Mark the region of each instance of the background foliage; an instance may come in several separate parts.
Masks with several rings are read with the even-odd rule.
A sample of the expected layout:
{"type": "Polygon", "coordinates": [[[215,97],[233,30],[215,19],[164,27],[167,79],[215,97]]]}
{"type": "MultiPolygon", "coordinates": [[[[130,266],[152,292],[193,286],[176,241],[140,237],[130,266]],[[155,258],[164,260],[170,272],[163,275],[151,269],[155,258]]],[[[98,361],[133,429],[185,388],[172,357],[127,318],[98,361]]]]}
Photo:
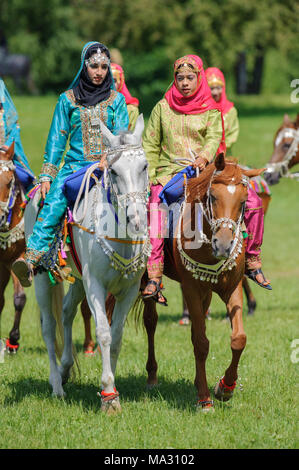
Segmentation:
{"type": "Polygon", "coordinates": [[[113,48],[119,48],[123,57],[127,82],[132,93],[142,99],[143,111],[148,112],[166,89],[172,78],[172,64],[176,58],[186,53],[195,53],[203,58],[205,66],[219,66],[228,78],[228,87],[231,94],[236,90],[236,66],[241,57],[245,60],[244,64],[246,77],[245,92],[253,92],[253,83],[258,74],[262,73],[261,92],[288,93],[290,80],[297,77],[296,58],[299,52],[298,30],[299,18],[299,4],[290,0],[242,0],[163,0],[50,0],[46,2],[38,0],[2,0],[0,4],[0,27],[6,38],[10,53],[24,53],[32,58],[32,74],[40,93],[59,93],[71,82],[78,68],[82,46],[88,40],[98,40],[113,48]]]}

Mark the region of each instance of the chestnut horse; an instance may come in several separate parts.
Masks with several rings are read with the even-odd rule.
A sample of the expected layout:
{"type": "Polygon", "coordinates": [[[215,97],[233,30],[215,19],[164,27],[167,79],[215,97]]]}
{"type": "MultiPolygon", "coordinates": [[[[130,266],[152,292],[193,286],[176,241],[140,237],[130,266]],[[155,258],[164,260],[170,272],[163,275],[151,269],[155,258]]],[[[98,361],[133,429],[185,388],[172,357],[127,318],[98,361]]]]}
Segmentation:
{"type": "MultiPolygon", "coordinates": [[[[213,410],[213,403],[211,399],[206,377],[205,364],[209,349],[209,342],[206,336],[206,313],[209,307],[213,292],[217,293],[226,305],[232,328],[231,342],[232,360],[223,377],[215,387],[215,397],[225,402],[231,398],[236,385],[238,364],[246,343],[246,335],[244,331],[242,319],[243,299],[242,283],[245,266],[245,252],[241,227],[246,203],[249,178],[261,174],[263,170],[245,170],[232,161],[226,160],[221,153],[213,163],[209,164],[198,177],[189,179],[185,188],[185,197],[176,231],[176,236],[171,244],[169,253],[165,242],[165,275],[181,284],[191,318],[191,334],[196,364],[195,384],[198,394],[198,409],[205,412],[213,410]],[[202,230],[199,230],[196,220],[199,209],[203,215],[202,230]]],[[[148,374],[147,382],[149,386],[157,385],[157,365],[155,354],[154,336],[158,318],[154,299],[146,299],[142,305],[144,323],[148,337],[148,360],[146,366],[148,374]]]]}
{"type": "Polygon", "coordinates": [[[22,187],[15,174],[13,161],[14,151],[14,143],[6,150],[0,150],[0,317],[4,306],[4,291],[12,275],[14,290],[14,304],[15,312],[14,323],[6,343],[6,350],[12,353],[16,353],[19,347],[19,343],[20,333],[19,329],[22,312],[26,302],[26,297],[23,288],[17,278],[11,271],[12,264],[16,259],[24,254],[25,248],[24,226],[23,215],[21,211],[21,205],[24,199],[22,187]]]}
{"type": "Polygon", "coordinates": [[[266,170],[264,174],[265,179],[270,186],[278,183],[281,177],[293,178],[299,180],[299,173],[291,173],[289,170],[295,165],[299,163],[299,113],[293,122],[286,113],[285,113],[282,124],[277,131],[274,138],[274,149],[266,170]]]}

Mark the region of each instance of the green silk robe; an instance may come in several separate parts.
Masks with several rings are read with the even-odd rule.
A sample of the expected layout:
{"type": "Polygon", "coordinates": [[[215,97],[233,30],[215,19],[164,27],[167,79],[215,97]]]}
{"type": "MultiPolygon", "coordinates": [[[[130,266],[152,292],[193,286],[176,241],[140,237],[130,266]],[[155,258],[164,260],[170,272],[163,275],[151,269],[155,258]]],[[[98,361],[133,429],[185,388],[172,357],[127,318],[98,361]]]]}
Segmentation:
{"type": "Polygon", "coordinates": [[[182,114],[170,108],[168,101],[164,98],[155,105],[149,119],[147,127],[143,137],[143,145],[149,165],[149,174],[150,182],[154,184],[160,183],[164,186],[171,178],[183,168],[177,161],[178,160],[187,166],[191,163],[185,160],[190,158],[190,153],[191,149],[197,156],[205,157],[209,162],[214,157],[221,141],[222,135],[222,124],[221,113],[217,110],[209,110],[204,113],[193,115],[182,114]]]}

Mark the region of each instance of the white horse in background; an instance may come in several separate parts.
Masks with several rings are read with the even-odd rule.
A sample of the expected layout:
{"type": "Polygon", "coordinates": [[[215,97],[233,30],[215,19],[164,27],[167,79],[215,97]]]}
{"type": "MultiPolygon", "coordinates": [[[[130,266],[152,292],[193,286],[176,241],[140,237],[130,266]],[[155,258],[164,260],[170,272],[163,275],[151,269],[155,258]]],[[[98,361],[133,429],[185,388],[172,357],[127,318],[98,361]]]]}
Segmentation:
{"type": "MultiPolygon", "coordinates": [[[[67,263],[73,267],[73,273],[76,279],[69,289],[63,300],[62,316],[64,344],[60,367],[57,363],[54,344],[55,338],[56,322],[53,309],[59,310],[59,305],[53,308],[53,298],[58,299],[61,294],[61,285],[52,287],[46,272],[36,274],[34,281],[37,300],[41,311],[42,331],[48,352],[50,364],[50,383],[53,389],[53,396],[64,397],[63,384],[67,382],[74,362],[72,350],[72,325],[78,306],[86,295],[95,323],[96,338],[101,350],[102,363],[101,394],[102,410],[109,412],[120,411],[119,397],[115,387],[115,373],[117,361],[120,351],[124,325],[127,315],[134,303],[139,291],[141,278],[144,272],[150,249],[147,227],[148,166],[142,146],[142,134],[144,127],[143,115],[139,115],[134,133],[126,132],[115,137],[102,122],[101,130],[108,146],[107,165],[102,178],[88,191],[90,178],[98,163],[90,166],[84,177],[73,211],[73,240],[82,268],[82,278],[71,259],[67,263]],[[114,295],[115,303],[111,327],[106,316],[105,303],[108,293],[114,295]],[[84,198],[80,201],[84,189],[84,198]]],[[[31,233],[36,216],[37,198],[33,198],[25,210],[26,237],[31,233]]]]}

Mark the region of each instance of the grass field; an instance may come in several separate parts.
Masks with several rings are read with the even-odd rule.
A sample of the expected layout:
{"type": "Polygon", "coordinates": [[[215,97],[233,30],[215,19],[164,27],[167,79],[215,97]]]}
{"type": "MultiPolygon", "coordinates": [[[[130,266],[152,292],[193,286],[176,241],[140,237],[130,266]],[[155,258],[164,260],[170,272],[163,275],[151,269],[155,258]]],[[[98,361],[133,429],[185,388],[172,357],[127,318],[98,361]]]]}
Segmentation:
{"type": "MultiPolygon", "coordinates": [[[[298,183],[283,179],[273,190],[272,200],[266,217],[263,250],[263,269],[272,282],[273,291],[269,292],[251,284],[259,306],[254,317],[247,317],[244,308],[244,322],[247,335],[247,345],[241,359],[236,392],[231,402],[224,404],[216,402],[214,415],[200,415],[195,411],[196,393],[193,383],[195,373],[194,360],[189,327],[178,327],[181,311],[181,295],[175,282],[166,281],[166,295],[169,301],[169,308],[159,308],[159,321],[156,336],[156,344],[160,384],[158,390],[147,392],[145,364],[147,356],[146,334],[141,325],[137,330],[131,318],[126,325],[116,378],[116,385],[120,392],[123,414],[110,418],[102,414],[97,393],[100,384],[101,362],[99,356],[85,359],[82,348],[84,335],[82,317],[78,314],[74,323],[74,341],[78,351],[81,375],[65,386],[67,397],[63,400],[53,399],[48,381],[49,367],[46,349],[40,331],[38,310],[33,288],[27,289],[28,297],[21,324],[21,348],[16,356],[5,356],[5,361],[0,366],[0,395],[1,417],[0,449],[76,449],[283,449],[298,448],[298,363],[291,359],[293,341],[299,337],[298,322],[299,298],[299,257],[298,250],[299,216],[298,183]]],[[[244,163],[260,167],[270,158],[274,133],[282,121],[283,113],[288,112],[293,118],[298,110],[287,97],[241,97],[236,102],[239,111],[241,131],[234,153],[244,163]]],[[[15,102],[20,114],[23,145],[34,170],[37,175],[41,167],[45,143],[56,97],[18,97],[15,102]]],[[[218,378],[222,376],[230,360],[230,326],[225,320],[224,306],[218,298],[212,298],[212,320],[207,322],[207,334],[210,341],[210,351],[207,363],[208,384],[212,390],[218,378]]],[[[7,337],[13,320],[12,284],[6,291],[6,302],[1,321],[1,338],[7,337]]]]}

